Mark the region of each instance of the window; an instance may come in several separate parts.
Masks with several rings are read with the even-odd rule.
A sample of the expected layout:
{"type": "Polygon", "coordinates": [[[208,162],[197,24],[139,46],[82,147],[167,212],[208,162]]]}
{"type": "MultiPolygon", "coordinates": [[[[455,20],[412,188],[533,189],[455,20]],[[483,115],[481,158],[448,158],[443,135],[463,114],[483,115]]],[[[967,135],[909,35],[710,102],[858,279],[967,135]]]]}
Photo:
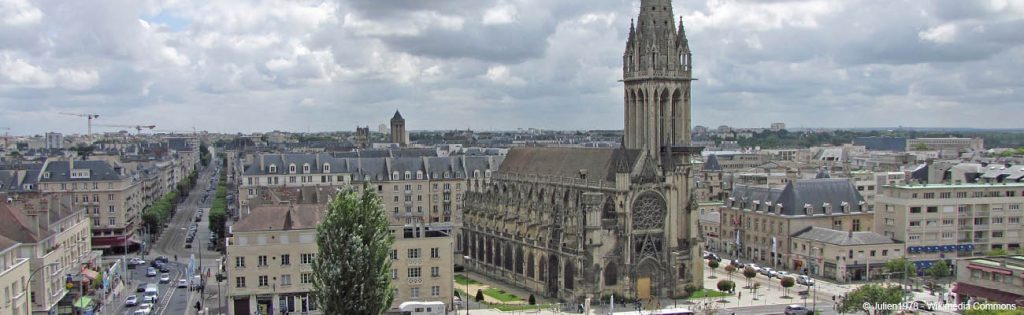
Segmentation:
{"type": "Polygon", "coordinates": [[[921,226],[921,221],[910,221],[909,224],[909,226],[913,227],[917,227],[921,226]]]}
{"type": "Polygon", "coordinates": [[[991,223],[996,224],[1002,224],[1004,220],[1004,218],[1002,217],[994,217],[991,219],[991,223]]]}
{"type": "Polygon", "coordinates": [[[391,272],[391,278],[394,279],[398,279],[398,269],[392,269],[391,272]]]}
{"type": "Polygon", "coordinates": [[[116,225],[116,218],[112,217],[110,217],[109,220],[109,225],[116,225]]]}
{"type": "Polygon", "coordinates": [[[408,249],[408,258],[412,259],[419,258],[420,258],[420,249],[416,248],[417,249],[408,249]]]}
{"type": "Polygon", "coordinates": [[[438,277],[440,276],[439,271],[439,267],[431,267],[431,277],[438,277]]]}
{"type": "Polygon", "coordinates": [[[393,202],[399,202],[399,198],[397,195],[393,197],[393,202]]]}
{"type": "Polygon", "coordinates": [[[114,194],[108,194],[108,201],[113,201],[114,199],[114,194]]]}
{"type": "Polygon", "coordinates": [[[944,239],[953,239],[954,237],[954,233],[952,232],[942,232],[941,236],[943,240],[944,239]]]}
{"type": "Polygon", "coordinates": [[[282,286],[286,286],[291,285],[291,279],[289,274],[283,274],[285,275],[281,275],[280,280],[281,278],[281,284],[282,286]]]}
{"type": "Polygon", "coordinates": [[[268,276],[263,275],[258,277],[258,286],[263,287],[267,286],[269,285],[268,276]]]}
{"type": "Polygon", "coordinates": [[[302,273],[300,276],[300,280],[301,284],[311,284],[313,281],[313,274],[311,273],[302,273]]]}
{"type": "Polygon", "coordinates": [[[236,277],[235,281],[236,283],[236,288],[245,288],[246,286],[245,277],[236,277]]]}
{"type": "Polygon", "coordinates": [[[934,199],[935,195],[935,193],[931,192],[927,192],[929,193],[924,193],[923,196],[924,199],[934,199]]]}
{"type": "Polygon", "coordinates": [[[1020,222],[1020,217],[1008,217],[1007,221],[1011,224],[1019,224],[1020,222]]]}
{"type": "Polygon", "coordinates": [[[92,218],[92,225],[95,226],[99,226],[100,224],[100,219],[101,218],[96,217],[92,218]]]}
{"type": "Polygon", "coordinates": [[[282,254],[281,257],[281,265],[285,266],[290,265],[290,255],[288,254],[282,254]]]}
{"type": "Polygon", "coordinates": [[[267,262],[267,256],[265,255],[262,255],[258,256],[258,267],[265,267],[268,265],[267,262]]]}
{"type": "Polygon", "coordinates": [[[934,206],[929,206],[931,207],[927,207],[927,213],[937,213],[938,211],[938,207],[934,206]]]}
{"type": "Polygon", "coordinates": [[[440,286],[432,286],[431,289],[431,296],[433,296],[435,297],[440,295],[440,286]]]}
{"type": "Polygon", "coordinates": [[[310,171],[310,166],[308,164],[304,164],[303,167],[303,173],[309,173],[310,171]]]}
{"type": "Polygon", "coordinates": [[[909,235],[909,240],[913,241],[917,241],[920,240],[920,235],[909,235]]]}
{"type": "Polygon", "coordinates": [[[430,249],[430,257],[433,258],[439,258],[439,248],[435,247],[430,249]]]}
{"type": "Polygon", "coordinates": [[[957,192],[956,194],[956,198],[967,198],[967,192],[957,192]]]}
{"type": "Polygon", "coordinates": [[[860,226],[860,220],[858,219],[854,219],[852,223],[852,231],[860,231],[861,227],[860,226]]]}
{"type": "Polygon", "coordinates": [[[303,264],[312,264],[314,259],[314,254],[310,253],[304,253],[300,255],[300,263],[303,264]]]}
{"type": "Polygon", "coordinates": [[[876,250],[871,250],[870,252],[870,256],[873,257],[877,256],[876,255],[876,250]]]}
{"type": "Polygon", "coordinates": [[[398,251],[396,250],[391,250],[390,256],[392,260],[398,260],[398,251]]]}
{"type": "Polygon", "coordinates": [[[910,209],[910,213],[921,213],[921,207],[911,207],[910,209]]]}
{"type": "Polygon", "coordinates": [[[951,198],[951,193],[949,192],[942,192],[939,194],[939,198],[942,199],[947,199],[951,198]]]}
{"type": "Polygon", "coordinates": [[[943,225],[953,225],[954,221],[953,219],[943,219],[942,222],[943,225]]]}
{"type": "Polygon", "coordinates": [[[296,166],[294,164],[290,164],[289,167],[289,173],[295,173],[296,171],[296,166]]]}
{"type": "Polygon", "coordinates": [[[888,255],[888,250],[883,249],[882,251],[882,255],[883,257],[888,255]]]}
{"type": "Polygon", "coordinates": [[[894,220],[893,218],[885,218],[884,221],[887,226],[893,226],[895,221],[894,220]]]}
{"type": "Polygon", "coordinates": [[[419,288],[418,288],[415,287],[410,289],[410,296],[413,298],[418,298],[419,296],[419,288]]]}
{"type": "Polygon", "coordinates": [[[408,277],[413,278],[417,278],[421,277],[421,268],[419,267],[411,267],[413,268],[408,268],[407,271],[408,277]]]}
{"type": "Polygon", "coordinates": [[[109,205],[108,208],[108,212],[111,213],[115,213],[115,206],[113,205],[109,205]]]}
{"type": "Polygon", "coordinates": [[[992,234],[992,238],[1001,238],[1004,236],[1004,232],[1002,231],[993,231],[992,234]]]}
{"type": "Polygon", "coordinates": [[[244,268],[245,266],[245,257],[243,256],[239,256],[237,257],[236,258],[236,268],[244,268]]]}

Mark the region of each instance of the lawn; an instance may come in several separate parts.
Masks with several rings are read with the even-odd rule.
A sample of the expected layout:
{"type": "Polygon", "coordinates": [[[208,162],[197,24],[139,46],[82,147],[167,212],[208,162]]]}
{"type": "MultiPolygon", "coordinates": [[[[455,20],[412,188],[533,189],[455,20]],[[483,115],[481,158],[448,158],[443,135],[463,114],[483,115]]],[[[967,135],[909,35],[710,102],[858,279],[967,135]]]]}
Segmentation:
{"type": "Polygon", "coordinates": [[[493,298],[502,302],[520,301],[521,299],[515,295],[511,294],[499,289],[493,288],[487,288],[483,290],[484,294],[492,297],[493,298]]]}
{"type": "Polygon", "coordinates": [[[553,307],[550,305],[536,305],[514,304],[498,304],[492,306],[502,312],[516,311],[535,310],[547,310],[553,307]]]}
{"type": "Polygon", "coordinates": [[[460,285],[473,285],[480,284],[480,282],[464,276],[462,275],[457,275],[459,274],[455,275],[455,282],[459,284],[460,285]]]}
{"type": "Polygon", "coordinates": [[[689,299],[710,298],[729,296],[730,294],[723,293],[719,291],[713,290],[702,289],[694,293],[689,299]]]}

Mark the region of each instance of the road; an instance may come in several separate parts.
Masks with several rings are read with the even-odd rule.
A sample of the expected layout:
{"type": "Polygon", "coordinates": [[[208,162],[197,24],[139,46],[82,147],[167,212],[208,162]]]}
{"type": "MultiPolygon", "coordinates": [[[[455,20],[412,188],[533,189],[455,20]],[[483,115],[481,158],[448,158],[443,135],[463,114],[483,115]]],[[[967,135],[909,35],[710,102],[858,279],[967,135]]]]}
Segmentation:
{"type": "MultiPolygon", "coordinates": [[[[196,257],[196,266],[203,266],[203,274],[208,267],[212,276],[216,269],[215,265],[220,256],[219,252],[207,250],[210,232],[208,226],[208,209],[215,195],[216,182],[211,183],[211,178],[216,179],[216,168],[212,166],[201,170],[195,186],[188,196],[178,205],[177,210],[154,244],[147,255],[141,256],[148,261],[152,258],[162,256],[170,258],[172,284],[160,284],[160,298],[153,314],[195,314],[194,304],[199,298],[199,293],[185,288],[178,289],[174,282],[185,278],[190,256],[196,257]],[[194,223],[198,225],[192,248],[185,248],[188,227],[194,223]],[[199,208],[207,209],[203,214],[200,222],[195,222],[196,212],[199,208]]],[[[145,272],[147,265],[130,270],[130,277],[133,281],[126,294],[139,294],[134,292],[138,283],[156,283],[160,277],[146,277],[145,272]]],[[[130,314],[137,308],[124,306],[123,301],[127,297],[123,296],[112,314],[130,314]]],[[[219,296],[216,282],[211,280],[205,289],[208,298],[219,296]]],[[[209,306],[215,306],[216,299],[208,299],[209,306]]]]}

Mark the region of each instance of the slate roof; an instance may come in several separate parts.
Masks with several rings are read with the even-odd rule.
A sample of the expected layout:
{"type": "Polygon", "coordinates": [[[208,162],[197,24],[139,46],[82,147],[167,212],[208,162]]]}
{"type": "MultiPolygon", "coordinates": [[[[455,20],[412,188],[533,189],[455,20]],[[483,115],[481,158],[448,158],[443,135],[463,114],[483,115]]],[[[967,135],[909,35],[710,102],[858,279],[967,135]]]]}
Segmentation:
{"type": "Polygon", "coordinates": [[[857,137],[853,139],[853,145],[863,146],[867,149],[873,151],[887,151],[902,152],[906,150],[907,138],[885,137],[857,137]]]}
{"type": "Polygon", "coordinates": [[[706,160],[703,166],[703,170],[706,171],[719,171],[723,170],[718,161],[717,155],[713,154],[707,156],[706,160]]]}
{"type": "Polygon", "coordinates": [[[849,204],[849,212],[862,212],[866,210],[866,204],[862,210],[860,204],[864,200],[852,182],[848,179],[807,179],[790,182],[783,188],[770,188],[754,186],[738,185],[733,189],[730,200],[742,203],[735,207],[751,209],[766,210],[768,201],[772,203],[772,213],[778,203],[782,203],[781,215],[792,215],[825,214],[824,204],[828,203],[833,208],[832,213],[841,213],[843,201],[849,204]],[[810,205],[810,211],[806,214],[804,205],[810,205]],[[759,206],[754,204],[754,201],[759,201],[759,206]]]}
{"type": "Polygon", "coordinates": [[[818,227],[807,227],[793,234],[792,237],[801,239],[805,239],[842,246],[870,245],[887,244],[897,244],[899,243],[890,238],[874,232],[865,232],[867,231],[854,232],[842,231],[818,227]]]}
{"type": "Polygon", "coordinates": [[[498,172],[512,174],[551,176],[567,178],[579,178],[580,170],[587,169],[587,179],[602,180],[613,183],[617,159],[626,159],[628,166],[634,166],[640,150],[630,150],[618,148],[535,147],[518,147],[510,149],[498,172]]]}
{"type": "Polygon", "coordinates": [[[322,219],[324,212],[320,205],[302,204],[300,205],[256,205],[251,208],[248,214],[232,225],[232,231],[237,232],[268,231],[279,231],[309,229],[315,229],[317,225],[322,219]]]}
{"type": "Polygon", "coordinates": [[[398,110],[396,110],[396,111],[392,118],[390,119],[393,121],[399,120],[403,120],[404,119],[398,110]]]}
{"type": "Polygon", "coordinates": [[[0,234],[17,242],[22,243],[35,243],[44,238],[50,235],[49,231],[45,229],[43,225],[35,222],[19,210],[5,203],[0,203],[0,234]],[[33,225],[40,225],[34,228],[33,225]]]}
{"type": "Polygon", "coordinates": [[[981,175],[981,178],[1000,181],[1008,180],[1011,181],[1020,181],[1024,176],[1024,165],[1012,165],[1008,167],[1003,164],[990,164],[981,175]]]}
{"type": "Polygon", "coordinates": [[[4,235],[0,235],[0,252],[3,252],[9,249],[18,245],[19,243],[15,241],[3,236],[4,235]]]}
{"type": "Polygon", "coordinates": [[[69,161],[49,161],[46,165],[44,172],[49,172],[49,178],[41,178],[39,182],[63,182],[86,181],[101,181],[118,180],[124,178],[121,174],[115,171],[113,166],[106,161],[92,160],[84,160],[80,161],[74,161],[74,169],[90,169],[90,178],[78,178],[72,179],[70,176],[69,161]]]}
{"type": "Polygon", "coordinates": [[[496,170],[505,158],[500,156],[458,156],[448,157],[426,156],[378,157],[362,157],[358,154],[333,155],[329,154],[264,154],[257,158],[257,162],[245,167],[244,175],[258,175],[273,174],[288,175],[288,168],[291,163],[295,163],[297,175],[303,175],[302,166],[307,163],[311,165],[309,174],[338,174],[345,173],[352,174],[355,180],[390,180],[392,172],[398,172],[403,180],[405,172],[410,172],[414,178],[419,171],[423,173],[425,177],[440,179],[447,172],[449,178],[464,178],[476,171],[496,170]],[[330,164],[330,172],[324,172],[323,164],[330,164]],[[270,173],[270,165],[276,165],[275,173],[270,173]]]}

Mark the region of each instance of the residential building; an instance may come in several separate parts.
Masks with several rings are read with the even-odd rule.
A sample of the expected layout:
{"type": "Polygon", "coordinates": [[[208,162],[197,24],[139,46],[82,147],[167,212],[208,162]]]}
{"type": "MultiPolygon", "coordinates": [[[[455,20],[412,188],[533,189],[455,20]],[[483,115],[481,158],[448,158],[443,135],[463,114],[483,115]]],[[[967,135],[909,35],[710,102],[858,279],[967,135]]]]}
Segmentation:
{"type": "Polygon", "coordinates": [[[786,129],[786,125],[785,123],[777,122],[776,123],[772,123],[770,126],[770,129],[775,132],[781,131],[786,129]]]}
{"type": "MultiPolygon", "coordinates": [[[[233,225],[233,236],[228,239],[225,267],[227,283],[228,314],[276,314],[285,312],[319,314],[312,294],[313,284],[312,264],[318,253],[316,241],[316,227],[323,215],[323,204],[303,204],[299,205],[264,205],[253,207],[248,214],[233,225]]],[[[404,301],[443,301],[450,309],[453,289],[453,239],[448,231],[437,231],[421,225],[391,225],[395,240],[391,256],[392,279],[396,292],[392,307],[394,311],[404,301]]]]}
{"type": "MultiPolygon", "coordinates": [[[[768,187],[735,185],[730,197],[721,208],[722,238],[726,238],[726,250],[736,256],[752,260],[758,263],[774,267],[784,266],[789,259],[785,258],[791,253],[793,235],[809,227],[827,228],[842,231],[871,231],[873,209],[863,199],[849,179],[807,179],[790,182],[783,187],[768,187]]],[[[802,269],[802,266],[790,265],[795,269],[802,269]]]]}
{"type": "Polygon", "coordinates": [[[51,132],[47,132],[45,135],[45,149],[64,149],[63,139],[63,135],[61,133],[51,132]]]}
{"type": "Polygon", "coordinates": [[[685,33],[670,22],[674,19],[671,0],[642,0],[637,25],[630,28],[623,57],[624,131],[622,147],[513,147],[482,193],[467,193],[462,238],[468,249],[467,268],[535,294],[580,304],[588,296],[605,296],[615,294],[643,299],[675,296],[688,285],[700,285],[704,276],[693,184],[697,169],[692,162],[702,149],[691,145],[690,125],[691,55],[685,33]]]}
{"type": "Polygon", "coordinates": [[[31,270],[29,260],[18,256],[20,244],[15,241],[0,235],[0,286],[4,290],[3,302],[0,306],[0,312],[5,314],[22,315],[30,315],[32,311],[29,294],[29,279],[31,270]]]}
{"type": "Polygon", "coordinates": [[[73,197],[75,206],[84,209],[91,221],[92,237],[92,248],[110,250],[138,244],[139,240],[135,238],[136,231],[141,225],[142,208],[145,206],[142,191],[142,179],[137,175],[128,175],[122,166],[106,161],[81,161],[71,160],[65,161],[47,160],[39,175],[38,192],[59,197],[73,197]]]}
{"type": "MultiPolygon", "coordinates": [[[[721,213],[717,212],[717,208],[713,211],[703,212],[699,215],[698,229],[705,245],[705,249],[710,251],[717,252],[726,247],[724,243],[730,240],[728,238],[724,239],[721,236],[721,213]]],[[[721,202],[715,202],[715,207],[721,207],[721,202]]]]}
{"type": "MultiPolygon", "coordinates": [[[[929,150],[948,151],[956,153],[967,151],[980,151],[984,150],[984,140],[981,138],[962,138],[950,137],[948,138],[918,138],[906,140],[906,151],[914,151],[920,149],[929,150]]],[[[952,156],[958,156],[958,153],[952,156]]]]}
{"type": "Polygon", "coordinates": [[[1024,256],[1003,256],[967,259],[957,262],[956,283],[952,290],[956,295],[956,303],[986,303],[1016,305],[1017,309],[1024,307],[1024,256]]]}
{"type": "Polygon", "coordinates": [[[875,231],[906,244],[908,258],[916,262],[922,270],[938,260],[982,255],[993,248],[1014,251],[1022,247],[1022,213],[1021,208],[1024,203],[1024,183],[991,183],[987,184],[902,184],[882,186],[880,193],[876,198],[875,231]]]}
{"type": "Polygon", "coordinates": [[[905,248],[903,244],[883,235],[873,232],[863,231],[859,232],[835,230],[834,229],[809,226],[792,235],[792,244],[787,257],[787,267],[795,271],[814,276],[818,276],[842,282],[870,279],[885,279],[885,262],[904,256],[905,248]]]}
{"type": "Polygon", "coordinates": [[[78,275],[82,267],[94,258],[90,242],[90,225],[84,209],[72,206],[71,195],[62,199],[51,195],[25,194],[16,196],[11,202],[0,204],[0,236],[20,242],[18,257],[29,259],[31,269],[40,271],[30,284],[32,311],[42,314],[56,312],[58,304],[66,294],[65,275],[78,275]]]}

